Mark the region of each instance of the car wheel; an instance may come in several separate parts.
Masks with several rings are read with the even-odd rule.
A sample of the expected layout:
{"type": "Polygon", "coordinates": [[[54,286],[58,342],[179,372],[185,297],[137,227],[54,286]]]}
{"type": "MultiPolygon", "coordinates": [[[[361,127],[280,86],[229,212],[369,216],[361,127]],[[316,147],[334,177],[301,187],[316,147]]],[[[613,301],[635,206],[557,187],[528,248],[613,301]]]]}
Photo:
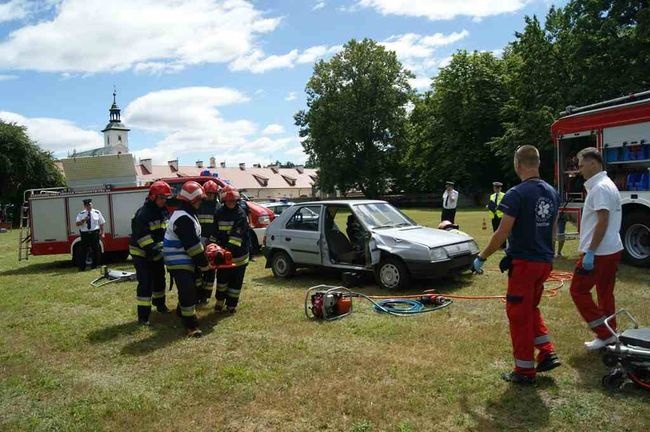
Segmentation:
{"type": "Polygon", "coordinates": [[[271,268],[273,273],[275,277],[282,278],[288,278],[294,275],[296,269],[295,264],[291,258],[286,252],[282,251],[277,251],[273,256],[271,262],[271,268]]]}
{"type": "Polygon", "coordinates": [[[375,269],[375,275],[377,282],[381,288],[392,290],[401,290],[407,288],[410,283],[410,274],[407,267],[400,259],[393,257],[388,257],[383,259],[375,269]]]}

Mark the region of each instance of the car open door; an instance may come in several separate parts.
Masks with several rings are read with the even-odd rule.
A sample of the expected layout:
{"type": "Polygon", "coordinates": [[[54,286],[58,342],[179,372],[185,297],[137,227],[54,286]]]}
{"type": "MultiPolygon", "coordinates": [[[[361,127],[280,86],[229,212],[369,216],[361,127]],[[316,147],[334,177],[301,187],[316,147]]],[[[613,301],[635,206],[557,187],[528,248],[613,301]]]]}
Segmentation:
{"type": "Polygon", "coordinates": [[[295,262],[310,265],[322,265],[320,238],[319,228],[322,209],[322,205],[300,206],[286,224],[285,229],[281,230],[280,241],[290,250],[295,262]]]}
{"type": "Polygon", "coordinates": [[[377,245],[377,241],[372,237],[372,233],[368,233],[369,236],[366,242],[366,249],[365,253],[366,259],[366,266],[371,267],[379,264],[381,256],[381,252],[377,245]]]}

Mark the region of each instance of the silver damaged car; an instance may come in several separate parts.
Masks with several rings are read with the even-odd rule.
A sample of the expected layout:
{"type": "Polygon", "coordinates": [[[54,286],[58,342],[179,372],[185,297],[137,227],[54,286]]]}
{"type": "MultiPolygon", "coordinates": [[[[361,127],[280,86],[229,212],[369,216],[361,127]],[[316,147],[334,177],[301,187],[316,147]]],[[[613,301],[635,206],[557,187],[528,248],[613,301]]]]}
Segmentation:
{"type": "Polygon", "coordinates": [[[326,267],[344,270],[373,272],[379,285],[386,289],[404,289],[408,287],[412,279],[430,279],[467,270],[479,252],[478,244],[468,235],[420,226],[387,202],[374,200],[335,200],[314,202],[298,203],[287,209],[273,221],[266,231],[264,252],[266,259],[266,267],[271,269],[274,275],[281,278],[292,277],[298,267],[326,267]]]}

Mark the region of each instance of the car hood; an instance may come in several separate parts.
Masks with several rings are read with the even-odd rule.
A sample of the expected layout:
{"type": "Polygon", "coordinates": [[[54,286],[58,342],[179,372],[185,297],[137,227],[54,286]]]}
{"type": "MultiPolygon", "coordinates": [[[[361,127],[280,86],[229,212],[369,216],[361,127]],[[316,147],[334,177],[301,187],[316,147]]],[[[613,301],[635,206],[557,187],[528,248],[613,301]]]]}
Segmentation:
{"type": "Polygon", "coordinates": [[[373,234],[385,239],[391,238],[397,241],[401,241],[419,244],[432,248],[465,242],[473,239],[463,235],[442,230],[419,226],[409,226],[411,227],[380,229],[373,229],[373,234]]]}

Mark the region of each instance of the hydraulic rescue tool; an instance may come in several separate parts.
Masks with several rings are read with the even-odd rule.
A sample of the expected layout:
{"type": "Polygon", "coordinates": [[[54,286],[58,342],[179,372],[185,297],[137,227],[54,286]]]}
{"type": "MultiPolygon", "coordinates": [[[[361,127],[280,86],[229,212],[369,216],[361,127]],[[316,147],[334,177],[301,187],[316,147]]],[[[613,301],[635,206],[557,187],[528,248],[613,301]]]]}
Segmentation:
{"type": "Polygon", "coordinates": [[[101,276],[97,278],[90,283],[91,286],[96,288],[112,283],[129,281],[133,281],[137,280],[136,276],[136,272],[130,272],[110,269],[105,266],[101,266],[100,271],[101,276]]]}
{"type": "Polygon", "coordinates": [[[602,378],[602,385],[611,390],[619,390],[629,379],[640,387],[650,390],[650,327],[640,328],[636,319],[626,309],[622,309],[605,320],[605,325],[616,340],[615,344],[606,346],[604,350],[603,362],[606,366],[614,368],[606,375],[602,378]],[[611,327],[611,323],[618,315],[625,315],[631,320],[634,326],[618,333],[611,327]]]}
{"type": "Polygon", "coordinates": [[[452,300],[437,294],[426,293],[419,296],[396,297],[377,301],[375,297],[352,291],[347,288],[339,286],[319,285],[307,289],[304,306],[305,314],[309,319],[330,321],[342,318],[351,314],[353,310],[352,299],[353,297],[366,299],[374,305],[374,310],[381,313],[386,313],[397,316],[403,316],[429,312],[441,309],[450,305],[452,300]]]}

